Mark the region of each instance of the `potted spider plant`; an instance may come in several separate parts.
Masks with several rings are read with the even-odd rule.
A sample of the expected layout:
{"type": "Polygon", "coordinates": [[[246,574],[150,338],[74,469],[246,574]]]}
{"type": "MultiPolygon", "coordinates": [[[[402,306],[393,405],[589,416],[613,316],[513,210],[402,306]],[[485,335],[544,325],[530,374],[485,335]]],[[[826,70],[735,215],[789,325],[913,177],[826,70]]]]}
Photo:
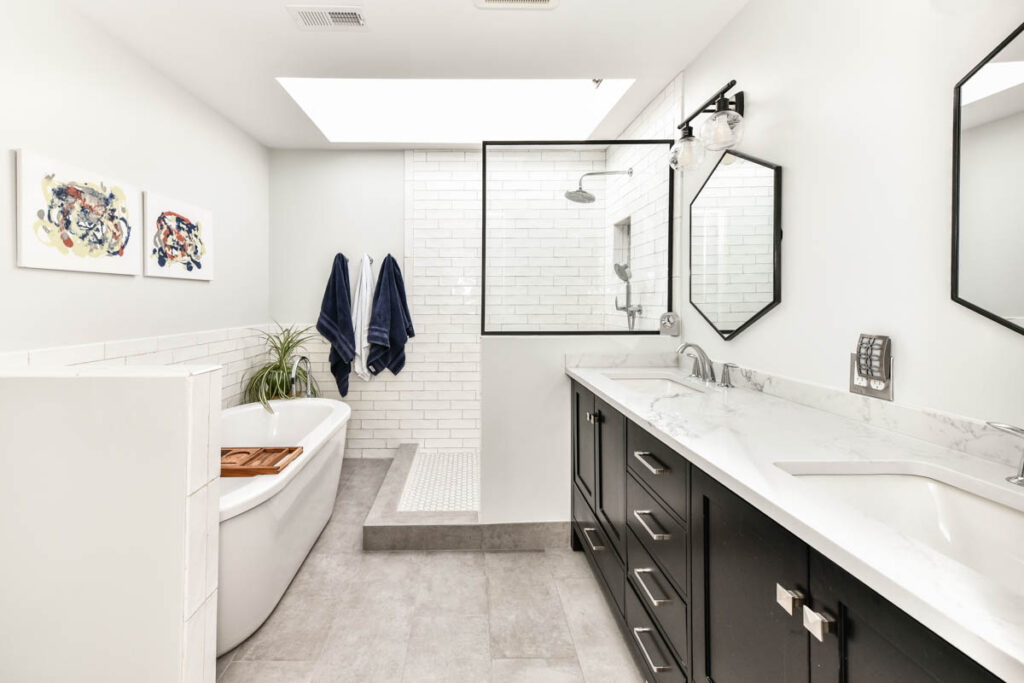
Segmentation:
{"type": "MultiPolygon", "coordinates": [[[[291,372],[293,364],[304,344],[316,337],[312,327],[299,328],[294,326],[284,327],[279,324],[276,332],[261,332],[268,354],[269,362],[256,370],[245,382],[244,393],[244,402],[260,402],[268,412],[273,412],[269,404],[270,400],[291,398],[291,372]]],[[[300,366],[297,370],[296,381],[303,385],[306,381],[306,369],[300,366]]],[[[309,377],[313,396],[320,396],[319,387],[315,377],[309,377]]]]}

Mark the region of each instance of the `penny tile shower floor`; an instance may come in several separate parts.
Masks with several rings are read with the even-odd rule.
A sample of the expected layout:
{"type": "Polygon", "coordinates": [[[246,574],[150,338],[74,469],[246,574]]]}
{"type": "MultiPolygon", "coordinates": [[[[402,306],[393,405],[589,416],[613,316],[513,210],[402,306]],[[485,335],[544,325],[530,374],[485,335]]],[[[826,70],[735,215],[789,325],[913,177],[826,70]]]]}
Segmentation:
{"type": "Polygon", "coordinates": [[[397,509],[400,512],[422,511],[431,512],[479,511],[479,452],[474,450],[458,451],[416,451],[397,509]]]}
{"type": "Polygon", "coordinates": [[[582,554],[568,550],[533,552],[362,552],[360,528],[391,461],[384,460],[345,460],[334,515],[273,614],[253,636],[218,661],[218,682],[231,683],[387,682],[492,683],[626,683],[642,681],[610,611],[582,554]]]}

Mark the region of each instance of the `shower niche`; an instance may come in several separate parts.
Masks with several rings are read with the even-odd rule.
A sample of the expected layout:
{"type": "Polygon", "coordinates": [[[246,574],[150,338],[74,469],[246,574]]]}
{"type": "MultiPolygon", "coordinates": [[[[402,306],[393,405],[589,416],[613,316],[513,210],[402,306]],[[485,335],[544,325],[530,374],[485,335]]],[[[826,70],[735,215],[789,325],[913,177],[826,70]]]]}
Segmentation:
{"type": "Polygon", "coordinates": [[[672,140],[626,140],[573,142],[483,142],[483,240],[482,333],[486,335],[575,334],[658,334],[660,314],[671,310],[672,226],[672,174],[665,160],[672,140]]]}

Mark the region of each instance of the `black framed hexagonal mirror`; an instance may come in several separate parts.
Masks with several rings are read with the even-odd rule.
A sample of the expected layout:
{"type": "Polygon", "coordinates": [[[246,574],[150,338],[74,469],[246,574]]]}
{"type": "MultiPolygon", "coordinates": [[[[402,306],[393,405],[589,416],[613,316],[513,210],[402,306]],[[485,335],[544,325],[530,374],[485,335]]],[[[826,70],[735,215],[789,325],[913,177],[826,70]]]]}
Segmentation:
{"type": "Polygon", "coordinates": [[[728,151],[719,160],[690,204],[690,302],[706,321],[726,340],[732,339],[781,302],[781,167],[735,151],[728,151]]]}
{"type": "Polygon", "coordinates": [[[1024,250],[1024,197],[1020,190],[1020,179],[1024,170],[1024,27],[1018,28],[954,87],[954,130],[952,244],[952,300],[1016,332],[1024,334],[1024,289],[1021,285],[1020,273],[1024,250]]]}

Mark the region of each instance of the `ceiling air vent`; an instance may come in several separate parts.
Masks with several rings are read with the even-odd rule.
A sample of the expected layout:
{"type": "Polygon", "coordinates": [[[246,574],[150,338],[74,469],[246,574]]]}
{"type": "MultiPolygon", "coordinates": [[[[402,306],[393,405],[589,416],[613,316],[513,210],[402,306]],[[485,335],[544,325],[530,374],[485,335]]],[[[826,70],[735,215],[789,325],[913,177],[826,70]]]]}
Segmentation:
{"type": "Polygon", "coordinates": [[[558,4],[560,0],[475,0],[476,7],[483,9],[554,9],[558,4]]]}
{"type": "Polygon", "coordinates": [[[365,20],[361,7],[345,6],[323,6],[289,5],[287,9],[301,29],[309,31],[328,31],[352,29],[357,29],[365,26],[365,20]]]}

